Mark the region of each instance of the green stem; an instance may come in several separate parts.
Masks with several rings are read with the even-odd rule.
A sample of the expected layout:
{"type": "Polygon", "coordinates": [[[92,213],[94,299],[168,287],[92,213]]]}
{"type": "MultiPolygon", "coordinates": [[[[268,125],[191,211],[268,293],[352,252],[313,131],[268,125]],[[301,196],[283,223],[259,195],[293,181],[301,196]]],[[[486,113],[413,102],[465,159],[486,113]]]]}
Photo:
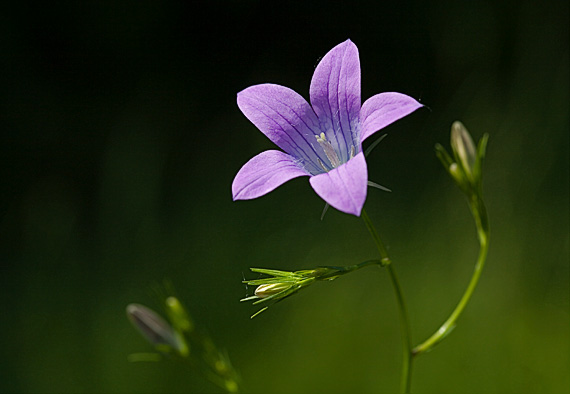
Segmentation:
{"type": "Polygon", "coordinates": [[[482,271],[488,254],[489,238],[489,232],[486,211],[482,200],[478,198],[473,198],[470,202],[470,207],[476,223],[480,247],[479,255],[475,266],[473,275],[465,292],[454,310],[448,318],[436,332],[425,341],[413,349],[412,355],[415,356],[430,350],[438,343],[448,335],[455,326],[457,320],[465,308],[473,293],[479,280],[482,271]]]}
{"type": "Polygon", "coordinates": [[[364,221],[367,228],[371,234],[378,249],[383,262],[388,266],[391,262],[386,249],[378,233],[369,217],[363,208],[361,215],[364,221]]]}
{"type": "Polygon", "coordinates": [[[343,267],[335,266],[327,266],[321,267],[327,269],[332,269],[335,271],[328,273],[322,274],[317,277],[318,280],[329,280],[337,277],[360,269],[368,266],[375,265],[383,266],[385,265],[383,261],[378,259],[368,260],[354,265],[348,266],[341,266],[343,267]]]}
{"type": "Polygon", "coordinates": [[[396,297],[399,309],[400,320],[402,328],[403,356],[401,382],[401,393],[410,393],[412,365],[412,349],[411,332],[407,310],[400,284],[394,268],[389,257],[386,249],[375,227],[364,209],[361,215],[377,247],[381,257],[382,265],[387,267],[396,297]]]}

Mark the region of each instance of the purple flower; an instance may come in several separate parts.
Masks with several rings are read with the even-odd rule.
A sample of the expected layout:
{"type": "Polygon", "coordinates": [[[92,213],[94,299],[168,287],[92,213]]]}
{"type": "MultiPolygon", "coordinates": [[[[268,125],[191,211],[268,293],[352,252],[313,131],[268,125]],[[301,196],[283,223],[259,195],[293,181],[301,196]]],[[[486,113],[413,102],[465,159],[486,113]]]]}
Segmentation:
{"type": "Polygon", "coordinates": [[[358,50],[354,43],[348,40],[335,47],[325,55],[316,68],[310,86],[310,104],[301,96],[289,88],[274,84],[254,85],[238,93],[237,102],[243,114],[283,151],[269,150],[261,153],[249,160],[240,170],[233,181],[232,190],[234,200],[253,199],[266,194],[291,179],[301,176],[309,176],[311,186],[320,197],[333,207],[343,212],[359,216],[366,198],[368,182],[367,167],[361,143],[377,131],[423,106],[412,98],[400,93],[381,93],[370,98],[361,106],[361,80],[358,50]]]}

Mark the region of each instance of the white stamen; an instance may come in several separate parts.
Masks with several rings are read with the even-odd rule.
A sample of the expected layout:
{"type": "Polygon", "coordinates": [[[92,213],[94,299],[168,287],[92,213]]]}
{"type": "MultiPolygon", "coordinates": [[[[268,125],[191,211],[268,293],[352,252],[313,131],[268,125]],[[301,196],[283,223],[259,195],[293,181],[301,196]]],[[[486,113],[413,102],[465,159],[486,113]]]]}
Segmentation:
{"type": "Polygon", "coordinates": [[[323,148],[324,152],[331,164],[332,168],[338,167],[341,163],[337,153],[336,152],[330,142],[326,140],[326,137],[324,131],[319,135],[315,135],[317,141],[321,146],[323,148]]]}
{"type": "Polygon", "coordinates": [[[317,158],[317,160],[320,165],[325,172],[328,172],[328,169],[327,169],[319,158],[317,158]]]}

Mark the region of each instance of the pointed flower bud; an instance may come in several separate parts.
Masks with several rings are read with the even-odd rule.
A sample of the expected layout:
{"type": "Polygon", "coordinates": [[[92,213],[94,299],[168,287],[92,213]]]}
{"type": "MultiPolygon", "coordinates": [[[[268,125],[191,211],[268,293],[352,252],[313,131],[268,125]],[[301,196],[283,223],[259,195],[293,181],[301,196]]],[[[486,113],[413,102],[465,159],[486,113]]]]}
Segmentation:
{"type": "Polygon", "coordinates": [[[451,132],[451,146],[458,163],[462,168],[467,177],[473,182],[473,173],[477,155],[476,149],[473,141],[469,133],[463,124],[459,121],[455,121],[452,125],[451,132]]]}
{"type": "Polygon", "coordinates": [[[451,131],[451,144],[453,156],[452,158],[440,144],[436,144],[436,154],[439,159],[450,175],[465,194],[470,198],[476,198],[481,196],[482,192],[482,162],[485,155],[488,136],[486,133],[481,139],[476,147],[473,140],[466,128],[461,122],[456,121],[452,124],[451,131]]]}
{"type": "Polygon", "coordinates": [[[140,304],[129,304],[126,309],[127,316],[136,329],[152,344],[160,351],[168,353],[173,350],[181,354],[187,352],[187,347],[183,340],[163,318],[150,309],[140,304]]]}
{"type": "MultiPolygon", "coordinates": [[[[340,267],[320,267],[315,269],[290,272],[270,269],[250,268],[254,272],[271,276],[269,277],[260,279],[243,281],[246,285],[257,286],[253,296],[247,297],[239,301],[254,301],[253,304],[266,303],[270,305],[287,297],[308,286],[318,280],[331,280],[349,271],[340,267]]],[[[268,308],[267,306],[251,316],[252,318],[268,308]]]]}
{"type": "Polygon", "coordinates": [[[273,283],[271,284],[265,284],[259,285],[256,289],[254,293],[257,297],[261,298],[265,298],[279,293],[289,289],[293,286],[289,283],[273,283]]]}

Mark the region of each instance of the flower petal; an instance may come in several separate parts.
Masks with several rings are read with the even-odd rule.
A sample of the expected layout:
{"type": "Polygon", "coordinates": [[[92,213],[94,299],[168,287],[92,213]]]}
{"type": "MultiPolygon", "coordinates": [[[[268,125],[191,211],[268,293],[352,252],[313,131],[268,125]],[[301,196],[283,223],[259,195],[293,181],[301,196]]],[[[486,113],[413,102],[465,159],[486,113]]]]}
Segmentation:
{"type": "Polygon", "coordinates": [[[336,209],[359,217],[366,198],[367,188],[367,169],[364,154],[361,152],[346,163],[328,172],[314,176],[310,178],[310,184],[318,195],[329,204],[336,209]]]}
{"type": "Polygon", "coordinates": [[[378,94],[366,100],[362,106],[361,115],[362,126],[361,135],[361,141],[363,141],[377,131],[385,127],[403,117],[408,115],[423,106],[414,99],[404,94],[392,92],[378,94]]]}
{"type": "Polygon", "coordinates": [[[243,200],[256,198],[268,193],[289,180],[301,176],[306,176],[311,175],[299,166],[294,158],[287,154],[276,150],[269,150],[259,154],[248,161],[238,172],[232,184],[232,190],[233,200],[243,200]]]}
{"type": "Polygon", "coordinates": [[[311,104],[319,120],[321,129],[325,132],[326,136],[340,156],[341,162],[347,162],[350,157],[351,146],[355,146],[358,151],[360,144],[358,137],[358,129],[361,104],[361,77],[358,50],[355,44],[348,40],[335,47],[326,54],[315,69],[310,88],[310,96],[311,104]]]}
{"type": "Polygon", "coordinates": [[[315,135],[320,134],[318,120],[313,110],[304,98],[291,89],[276,84],[262,84],[252,86],[238,93],[237,102],[239,107],[246,117],[266,135],[269,139],[286,152],[301,161],[301,165],[313,174],[322,172],[317,159],[323,160],[325,156],[321,149],[316,142],[315,135]]]}

